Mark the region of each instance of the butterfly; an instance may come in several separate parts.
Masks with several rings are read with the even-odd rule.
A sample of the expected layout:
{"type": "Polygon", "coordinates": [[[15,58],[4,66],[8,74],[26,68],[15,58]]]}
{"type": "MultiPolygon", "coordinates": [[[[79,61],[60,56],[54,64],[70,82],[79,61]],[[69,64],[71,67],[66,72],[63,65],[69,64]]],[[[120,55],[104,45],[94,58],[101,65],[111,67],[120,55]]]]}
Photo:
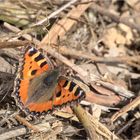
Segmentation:
{"type": "Polygon", "coordinates": [[[30,46],[28,46],[24,49],[21,62],[19,64],[18,72],[15,81],[15,87],[12,95],[20,109],[23,110],[26,114],[30,114],[33,116],[38,116],[46,114],[52,112],[53,110],[73,102],[78,102],[85,98],[85,92],[74,80],[70,80],[69,78],[60,75],[60,70],[61,69],[57,68],[52,69],[49,59],[48,61],[44,55],[38,50],[34,47],[30,46]]]}

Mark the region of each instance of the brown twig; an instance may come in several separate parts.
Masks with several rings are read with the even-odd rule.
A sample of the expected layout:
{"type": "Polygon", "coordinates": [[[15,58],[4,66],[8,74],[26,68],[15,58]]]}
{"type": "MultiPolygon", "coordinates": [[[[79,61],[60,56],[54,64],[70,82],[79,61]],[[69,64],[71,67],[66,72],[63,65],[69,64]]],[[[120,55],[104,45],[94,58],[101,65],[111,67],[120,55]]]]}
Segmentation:
{"type": "MultiPolygon", "coordinates": [[[[100,93],[96,94],[96,92],[89,91],[91,92],[87,92],[86,95],[86,99],[85,100],[91,103],[93,103],[106,106],[112,106],[117,105],[120,101],[121,100],[119,96],[118,98],[118,96],[113,94],[114,95],[110,95],[106,96],[108,95],[98,94],[100,93]]],[[[104,91],[103,89],[102,92],[104,91]]]]}
{"type": "Polygon", "coordinates": [[[34,131],[37,132],[39,132],[39,129],[34,126],[27,121],[25,119],[18,115],[13,116],[21,123],[26,126],[28,127],[26,128],[29,128],[34,131]]]}
{"type": "Polygon", "coordinates": [[[21,36],[28,40],[28,41],[33,42],[36,44],[39,44],[41,42],[35,38],[33,38],[28,34],[24,33],[26,34],[20,34],[21,31],[20,29],[5,22],[4,23],[4,27],[5,27],[11,31],[13,31],[13,32],[18,34],[19,32],[20,36],[19,37],[21,36]]]}
{"type": "Polygon", "coordinates": [[[67,3],[57,10],[51,14],[47,17],[42,20],[41,20],[38,22],[32,25],[32,27],[35,26],[42,25],[50,19],[54,17],[64,10],[69,7],[73,4],[77,2],[79,0],[71,0],[71,1],[67,3]]]}
{"type": "MultiPolygon", "coordinates": [[[[29,133],[29,130],[23,126],[22,128],[21,126],[15,129],[12,129],[14,128],[7,130],[9,131],[4,132],[1,134],[0,135],[0,139],[3,140],[14,139],[16,137],[29,133]]],[[[49,123],[47,122],[48,123],[44,123],[35,125],[35,128],[36,126],[39,130],[39,132],[49,132],[51,129],[49,123]]]]}
{"type": "Polygon", "coordinates": [[[139,64],[135,64],[138,63],[139,63],[140,55],[136,56],[127,56],[111,57],[103,57],[95,56],[92,54],[87,53],[82,51],[78,51],[71,48],[70,49],[66,47],[61,46],[59,50],[60,53],[64,55],[68,55],[78,59],[81,58],[89,59],[96,62],[103,63],[122,63],[127,64],[134,67],[140,68],[139,64]]]}
{"type": "Polygon", "coordinates": [[[6,41],[2,41],[4,42],[0,42],[0,49],[3,48],[13,48],[21,46],[25,46],[29,44],[29,41],[12,41],[8,42],[6,41]]]}
{"type": "Polygon", "coordinates": [[[54,139],[55,136],[56,138],[57,134],[59,134],[63,131],[62,124],[63,123],[57,123],[57,125],[56,126],[52,126],[52,131],[51,129],[50,133],[47,133],[44,138],[44,139],[49,140],[50,139],[54,139]]]}
{"type": "Polygon", "coordinates": [[[134,93],[128,90],[122,86],[117,86],[111,83],[103,81],[104,80],[100,80],[100,81],[97,82],[99,83],[104,87],[108,89],[110,89],[110,90],[115,92],[123,97],[130,98],[134,96],[133,94],[134,93]]]}
{"type": "Polygon", "coordinates": [[[81,121],[85,129],[86,130],[88,135],[90,139],[96,139],[96,140],[100,139],[100,136],[105,137],[103,138],[109,140],[116,139],[116,140],[120,139],[107,128],[102,124],[95,118],[88,113],[79,105],[75,107],[73,107],[73,109],[74,111],[79,120],[81,121]]]}
{"type": "Polygon", "coordinates": [[[119,117],[123,115],[130,110],[131,110],[137,107],[140,103],[140,96],[139,96],[136,98],[131,102],[127,105],[125,106],[117,112],[111,117],[111,121],[113,122],[119,117]]]}

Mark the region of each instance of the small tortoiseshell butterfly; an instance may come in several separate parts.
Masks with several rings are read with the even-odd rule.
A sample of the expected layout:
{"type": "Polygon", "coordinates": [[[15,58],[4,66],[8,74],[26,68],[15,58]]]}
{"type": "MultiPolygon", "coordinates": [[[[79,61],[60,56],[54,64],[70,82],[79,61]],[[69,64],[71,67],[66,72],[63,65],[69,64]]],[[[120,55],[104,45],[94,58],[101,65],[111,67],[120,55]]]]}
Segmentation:
{"type": "Polygon", "coordinates": [[[29,113],[34,116],[44,115],[46,113],[53,111],[53,109],[57,108],[72,102],[79,101],[85,97],[85,92],[77,83],[72,80],[69,80],[68,78],[59,75],[60,72],[58,68],[52,70],[48,60],[35,48],[30,46],[29,46],[24,49],[24,51],[21,62],[15,82],[15,88],[13,94],[12,94],[21,110],[28,114],[29,113]]]}

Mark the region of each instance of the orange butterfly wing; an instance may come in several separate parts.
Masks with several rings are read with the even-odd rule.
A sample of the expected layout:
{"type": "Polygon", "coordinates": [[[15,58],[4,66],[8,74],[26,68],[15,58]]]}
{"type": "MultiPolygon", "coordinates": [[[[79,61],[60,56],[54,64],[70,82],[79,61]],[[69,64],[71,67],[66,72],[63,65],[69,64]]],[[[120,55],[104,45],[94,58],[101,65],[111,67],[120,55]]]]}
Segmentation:
{"type": "Polygon", "coordinates": [[[15,82],[15,88],[13,94],[12,94],[20,108],[23,108],[26,101],[28,97],[27,92],[28,94],[28,89],[30,82],[31,79],[50,69],[49,66],[48,62],[47,62],[45,57],[36,49],[30,46],[29,46],[24,50],[23,54],[22,59],[20,63],[21,63],[19,67],[19,73],[17,75],[15,82]]]}
{"type": "Polygon", "coordinates": [[[63,77],[62,79],[60,78],[57,86],[55,90],[54,97],[50,100],[46,102],[40,103],[31,103],[28,107],[28,108],[30,111],[32,115],[36,115],[37,112],[39,116],[41,114],[42,114],[46,112],[48,113],[49,112],[53,111],[55,109],[72,102],[78,102],[82,100],[84,97],[85,99],[85,91],[78,85],[74,82],[67,79],[63,77]]]}

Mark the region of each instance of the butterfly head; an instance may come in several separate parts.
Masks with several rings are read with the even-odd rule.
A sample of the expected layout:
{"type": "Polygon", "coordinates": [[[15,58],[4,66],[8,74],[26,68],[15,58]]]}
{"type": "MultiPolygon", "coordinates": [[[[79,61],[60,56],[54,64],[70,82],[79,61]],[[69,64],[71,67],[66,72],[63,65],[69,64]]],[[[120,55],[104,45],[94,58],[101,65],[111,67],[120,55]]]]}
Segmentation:
{"type": "Polygon", "coordinates": [[[57,82],[60,75],[60,70],[59,69],[55,69],[51,71],[50,71],[44,79],[43,81],[46,86],[50,86],[53,84],[51,83],[56,83],[57,82]]]}

